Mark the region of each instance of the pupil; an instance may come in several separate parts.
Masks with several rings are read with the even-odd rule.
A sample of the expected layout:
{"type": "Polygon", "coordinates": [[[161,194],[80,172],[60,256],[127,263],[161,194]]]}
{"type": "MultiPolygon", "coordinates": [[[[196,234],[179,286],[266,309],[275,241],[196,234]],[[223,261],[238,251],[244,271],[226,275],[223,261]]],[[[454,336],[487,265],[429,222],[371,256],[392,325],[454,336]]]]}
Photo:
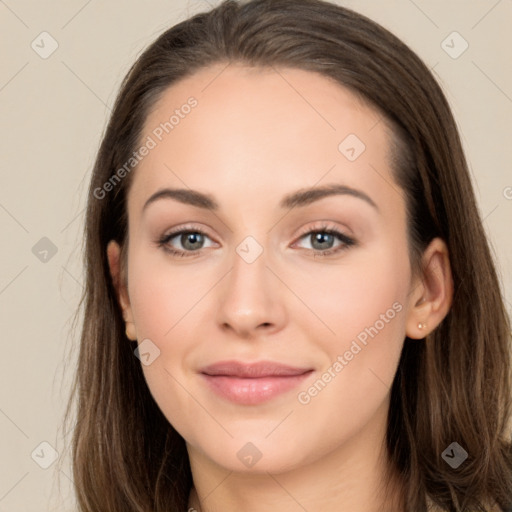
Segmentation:
{"type": "Polygon", "coordinates": [[[193,249],[196,247],[193,247],[194,243],[197,243],[202,235],[201,235],[197,233],[189,233],[185,235],[185,242],[182,246],[187,247],[187,245],[192,245],[192,247],[188,247],[193,249]]]}
{"type": "MultiPolygon", "coordinates": [[[[333,235],[325,233],[317,233],[315,236],[315,241],[319,242],[320,244],[324,243],[324,244],[329,242],[333,235]],[[325,238],[330,239],[326,242],[325,238]]],[[[319,249],[324,249],[327,247],[322,247],[319,249]]]]}

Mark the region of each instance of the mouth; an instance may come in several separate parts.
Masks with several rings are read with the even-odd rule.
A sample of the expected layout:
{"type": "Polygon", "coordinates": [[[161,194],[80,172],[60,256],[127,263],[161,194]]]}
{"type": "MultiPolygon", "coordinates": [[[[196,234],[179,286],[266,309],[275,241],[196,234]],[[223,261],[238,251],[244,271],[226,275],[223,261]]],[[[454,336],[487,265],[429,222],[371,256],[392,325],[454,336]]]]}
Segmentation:
{"type": "Polygon", "coordinates": [[[314,370],[310,368],[300,368],[267,361],[247,364],[234,361],[227,361],[214,364],[202,369],[199,373],[211,390],[226,400],[243,405],[256,405],[268,401],[277,396],[292,390],[305,380],[314,370]]]}

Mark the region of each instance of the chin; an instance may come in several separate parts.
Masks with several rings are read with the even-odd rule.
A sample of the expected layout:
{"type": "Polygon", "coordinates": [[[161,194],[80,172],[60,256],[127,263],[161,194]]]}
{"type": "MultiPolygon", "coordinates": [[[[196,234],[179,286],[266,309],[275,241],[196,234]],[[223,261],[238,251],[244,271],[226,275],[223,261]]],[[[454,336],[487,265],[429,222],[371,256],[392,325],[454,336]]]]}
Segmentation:
{"type": "Polygon", "coordinates": [[[295,469],[308,462],[307,453],[304,448],[304,443],[298,442],[296,436],[289,436],[290,446],[285,446],[277,438],[273,441],[271,437],[266,439],[261,433],[255,436],[243,436],[243,441],[240,437],[231,438],[224,443],[219,443],[218,438],[210,445],[200,447],[200,452],[216,464],[224,469],[238,473],[253,474],[264,474],[268,473],[277,474],[286,472],[295,469]]]}

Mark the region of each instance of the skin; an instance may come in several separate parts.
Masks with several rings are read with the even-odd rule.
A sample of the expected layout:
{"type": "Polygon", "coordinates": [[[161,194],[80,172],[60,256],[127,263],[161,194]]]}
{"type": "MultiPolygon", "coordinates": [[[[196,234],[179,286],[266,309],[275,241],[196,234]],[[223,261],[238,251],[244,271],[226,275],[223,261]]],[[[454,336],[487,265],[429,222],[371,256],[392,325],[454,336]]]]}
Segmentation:
{"type": "Polygon", "coordinates": [[[186,441],[194,480],[189,506],[201,511],[297,511],[356,512],[398,509],[391,499],[400,486],[399,478],[391,472],[391,496],[386,500],[381,491],[389,464],[384,447],[390,391],[405,336],[420,340],[440,323],[449,310],[453,291],[447,249],[442,240],[434,239],[423,255],[421,275],[413,274],[409,258],[404,197],[394,178],[387,158],[391,135],[381,117],[344,88],[317,73],[289,69],[273,70],[221,64],[205,69],[168,89],[146,121],[143,139],[193,95],[199,103],[138,165],[128,196],[129,237],[127,274],[121,274],[118,245],[112,240],[106,250],[130,340],[149,340],[160,349],[160,356],[142,370],[151,393],[168,420],[186,441]],[[227,359],[246,361],[269,360],[315,370],[300,387],[259,405],[237,405],[212,393],[197,373],[205,365],[227,359]],[[297,396],[320,378],[366,327],[373,326],[395,303],[402,308],[306,405],[297,396]],[[331,195],[302,207],[280,209],[279,202],[286,195],[299,189],[335,183],[354,188],[369,196],[376,206],[352,195],[331,195]],[[213,196],[220,207],[215,213],[168,198],[155,201],[142,213],[143,205],[154,192],[165,187],[194,189],[213,196]],[[192,223],[208,236],[186,247],[187,237],[176,236],[167,244],[192,256],[174,257],[156,243],[161,236],[192,223]],[[321,231],[324,223],[357,241],[336,254],[321,256],[321,249],[344,245],[336,236],[320,245],[308,231],[321,231]],[[355,161],[349,161],[337,148],[348,134],[356,134],[367,148],[355,161]],[[248,235],[264,250],[251,264],[235,251],[248,235]],[[245,467],[236,454],[249,441],[263,454],[253,467],[245,467]]]}

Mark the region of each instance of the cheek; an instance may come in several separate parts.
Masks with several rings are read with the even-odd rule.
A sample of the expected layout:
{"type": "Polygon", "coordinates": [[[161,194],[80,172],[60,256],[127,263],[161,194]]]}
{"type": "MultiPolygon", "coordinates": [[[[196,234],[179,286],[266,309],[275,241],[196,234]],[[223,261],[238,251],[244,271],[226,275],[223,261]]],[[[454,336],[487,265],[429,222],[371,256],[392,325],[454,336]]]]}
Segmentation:
{"type": "Polygon", "coordinates": [[[202,276],[168,262],[162,257],[155,258],[141,250],[132,255],[129,279],[129,288],[131,307],[139,341],[151,340],[150,349],[159,354],[150,365],[141,365],[146,381],[155,400],[164,410],[167,417],[172,420],[173,425],[179,426],[186,423],[185,419],[189,408],[193,403],[183,386],[189,378],[193,357],[205,342],[204,330],[200,331],[207,319],[212,322],[211,303],[206,295],[216,281],[216,276],[206,272],[202,276]]]}
{"type": "Polygon", "coordinates": [[[147,255],[143,250],[138,253],[134,253],[130,270],[129,282],[130,302],[139,337],[154,339],[163,341],[171,336],[174,330],[182,324],[187,322],[187,314],[194,306],[200,300],[203,286],[196,286],[198,277],[192,280],[189,272],[175,268],[161,256],[147,255]]]}
{"type": "MultiPolygon", "coordinates": [[[[409,262],[405,243],[403,248],[391,247],[371,254],[365,261],[359,260],[357,265],[349,265],[333,279],[332,274],[317,281],[317,287],[308,289],[316,290],[308,295],[308,305],[314,310],[329,329],[316,330],[323,335],[316,336],[315,343],[325,354],[321,377],[309,390],[304,388],[301,403],[306,404],[320,414],[329,409],[340,421],[357,423],[364,420],[365,415],[370,415],[384,400],[394,378],[405,336],[406,314],[406,303],[409,279],[409,262]]],[[[304,322],[302,330],[308,329],[304,322]]],[[[301,291],[306,294],[306,286],[301,291]]]]}
{"type": "Polygon", "coordinates": [[[148,275],[152,271],[147,271],[144,281],[141,280],[140,285],[134,285],[131,300],[131,304],[135,322],[139,336],[160,339],[169,331],[177,320],[176,317],[178,312],[181,311],[187,292],[180,291],[178,294],[174,285],[166,284],[160,280],[152,280],[148,275]]]}
{"type": "Polygon", "coordinates": [[[189,374],[187,367],[189,356],[193,351],[197,336],[191,336],[190,321],[200,321],[194,308],[200,298],[198,287],[183,286],[179,282],[162,277],[162,273],[154,267],[133,275],[131,291],[131,303],[139,342],[146,343],[150,339],[149,350],[157,355],[148,366],[141,363],[144,376],[149,390],[155,401],[174,428],[183,435],[188,432],[192,418],[198,413],[187,391],[189,374]]]}
{"type": "MultiPolygon", "coordinates": [[[[396,333],[401,333],[405,324],[405,314],[397,314],[397,309],[405,310],[405,301],[407,296],[410,276],[408,272],[409,262],[405,243],[403,248],[395,246],[358,254],[344,264],[337,267],[323,268],[313,273],[310,269],[303,269],[296,273],[301,275],[300,279],[290,275],[287,279],[293,283],[293,288],[306,306],[317,316],[296,314],[294,321],[301,322],[315,322],[324,340],[322,343],[328,351],[343,349],[346,343],[376,323],[379,328],[384,320],[387,332],[391,332],[388,326],[392,326],[396,333]]],[[[312,333],[310,324],[308,331],[312,333]]]]}
{"type": "Polygon", "coordinates": [[[400,285],[400,279],[390,273],[368,270],[364,279],[353,275],[347,280],[344,291],[338,290],[332,284],[325,294],[337,299],[336,304],[324,299],[324,319],[334,332],[315,339],[316,346],[325,354],[324,363],[317,378],[298,390],[296,399],[298,406],[297,417],[308,423],[307,439],[322,439],[326,450],[334,440],[341,443],[357,435],[387,404],[390,390],[396,371],[405,335],[405,303],[406,288],[400,285]],[[308,418],[317,418],[314,422],[308,418]]]}

